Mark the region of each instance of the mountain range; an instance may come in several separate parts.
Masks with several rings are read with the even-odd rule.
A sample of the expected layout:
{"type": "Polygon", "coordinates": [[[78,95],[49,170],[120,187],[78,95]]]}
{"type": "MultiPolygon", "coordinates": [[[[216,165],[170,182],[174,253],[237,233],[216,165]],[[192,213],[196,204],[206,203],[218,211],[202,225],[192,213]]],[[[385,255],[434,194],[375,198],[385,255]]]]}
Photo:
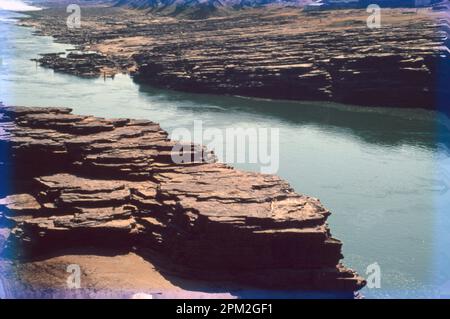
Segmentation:
{"type": "Polygon", "coordinates": [[[156,14],[176,16],[184,16],[189,18],[200,19],[212,16],[218,16],[225,15],[232,11],[250,7],[257,7],[275,4],[291,5],[295,6],[305,2],[304,0],[118,0],[115,4],[115,6],[124,6],[139,9],[146,9],[156,14]]]}

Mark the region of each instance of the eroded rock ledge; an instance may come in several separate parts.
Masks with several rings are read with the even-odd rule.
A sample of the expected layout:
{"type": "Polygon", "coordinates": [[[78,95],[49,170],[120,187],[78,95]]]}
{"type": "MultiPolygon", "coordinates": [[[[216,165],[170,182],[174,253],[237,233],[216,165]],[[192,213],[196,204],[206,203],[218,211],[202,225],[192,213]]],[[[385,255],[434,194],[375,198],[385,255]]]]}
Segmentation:
{"type": "Polygon", "coordinates": [[[231,35],[190,39],[185,41],[158,44],[134,56],[138,67],[134,75],[137,81],[157,86],[192,92],[237,95],[277,99],[330,101],[369,106],[406,107],[446,110],[446,103],[450,98],[450,90],[446,79],[450,78],[449,18],[444,18],[397,21],[381,29],[370,29],[363,23],[349,20],[349,25],[339,25],[323,30],[292,31],[287,26],[284,34],[277,32],[259,33],[255,36],[246,36],[247,29],[239,36],[231,35]]]}
{"type": "MultiPolygon", "coordinates": [[[[341,292],[350,295],[365,284],[364,280],[351,270],[340,264],[342,243],[331,236],[326,220],[330,212],[323,207],[319,200],[295,193],[288,183],[275,176],[241,171],[216,162],[213,154],[208,154],[202,162],[174,164],[171,158],[172,149],[175,144],[157,124],[150,121],[125,119],[106,119],[71,114],[71,109],[56,108],[0,107],[1,173],[4,177],[0,197],[0,219],[3,230],[0,242],[4,254],[20,259],[47,253],[62,247],[119,247],[136,252],[145,257],[158,256],[167,270],[186,276],[212,280],[225,279],[271,288],[290,288],[341,292]]],[[[204,151],[200,146],[190,145],[192,154],[204,151]]]]}
{"type": "Polygon", "coordinates": [[[450,17],[448,11],[436,12],[426,9],[382,9],[382,28],[371,29],[367,27],[368,14],[365,9],[306,12],[290,8],[268,8],[243,10],[226,17],[193,21],[158,18],[147,14],[143,15],[140,10],[121,10],[117,8],[83,9],[84,28],[69,31],[66,26],[66,8],[61,12],[56,9],[33,13],[33,18],[23,21],[28,25],[36,26],[40,34],[52,35],[60,42],[75,44],[79,50],[91,50],[103,54],[96,58],[45,56],[38,60],[43,65],[60,71],[83,76],[109,76],[109,70],[129,70],[138,83],[191,92],[236,95],[277,99],[330,101],[359,105],[397,107],[416,107],[440,110],[449,114],[447,102],[450,98],[448,79],[450,75],[449,27],[450,17]]]}

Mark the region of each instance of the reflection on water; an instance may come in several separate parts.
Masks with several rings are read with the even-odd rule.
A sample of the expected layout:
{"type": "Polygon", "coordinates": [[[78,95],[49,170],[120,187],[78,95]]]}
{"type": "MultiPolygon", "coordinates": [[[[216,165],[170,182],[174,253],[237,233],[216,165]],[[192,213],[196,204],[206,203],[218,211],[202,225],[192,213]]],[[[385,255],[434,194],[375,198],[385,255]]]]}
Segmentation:
{"type": "MultiPolygon", "coordinates": [[[[32,37],[31,30],[0,22],[0,54],[3,62],[0,68],[0,100],[9,105],[52,106],[70,106],[78,113],[109,117],[147,118],[161,123],[162,127],[169,131],[179,127],[192,128],[193,120],[202,120],[204,127],[226,128],[231,127],[280,128],[280,168],[278,174],[289,181],[297,191],[319,198],[333,213],[329,220],[333,234],[344,242],[344,262],[364,275],[367,265],[377,262],[382,270],[382,289],[364,289],[363,294],[369,297],[404,297],[437,296],[437,286],[449,278],[449,268],[445,268],[446,247],[442,243],[448,242],[448,231],[442,225],[449,225],[449,216],[444,211],[448,194],[444,187],[450,182],[437,171],[450,158],[445,146],[449,141],[448,119],[430,111],[371,108],[363,108],[325,103],[308,103],[269,101],[233,97],[187,94],[137,85],[124,74],[113,79],[81,79],[42,68],[30,61],[37,53],[59,52],[68,46],[53,43],[49,37],[32,37]]],[[[260,170],[257,164],[236,164],[241,169],[260,170]]]]}

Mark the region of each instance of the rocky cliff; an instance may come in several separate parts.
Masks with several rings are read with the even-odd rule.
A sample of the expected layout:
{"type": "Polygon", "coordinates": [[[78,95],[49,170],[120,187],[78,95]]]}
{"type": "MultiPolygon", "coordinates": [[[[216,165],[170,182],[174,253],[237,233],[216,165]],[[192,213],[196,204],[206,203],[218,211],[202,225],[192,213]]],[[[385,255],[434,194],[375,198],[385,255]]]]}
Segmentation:
{"type": "Polygon", "coordinates": [[[138,81],[169,88],[202,93],[212,93],[295,100],[325,100],[361,105],[403,107],[422,107],[432,109],[443,109],[450,98],[450,87],[447,82],[450,77],[449,25],[447,20],[408,20],[391,23],[379,29],[371,29],[355,20],[336,22],[334,29],[308,30],[299,24],[299,30],[291,29],[296,23],[286,16],[285,32],[271,32],[272,26],[259,22],[257,30],[237,32],[234,25],[222,26],[221,32],[196,30],[205,37],[190,37],[184,41],[157,43],[135,56],[138,67],[135,77],[138,81]]]}
{"type": "Polygon", "coordinates": [[[187,154],[205,154],[201,159],[175,165],[171,156],[175,142],[170,140],[158,124],[149,121],[124,119],[106,119],[71,114],[71,109],[50,108],[0,107],[0,170],[3,177],[0,205],[1,250],[3,255],[18,261],[50,253],[60,248],[94,246],[100,250],[113,247],[136,252],[146,258],[158,256],[163,268],[184,276],[212,280],[230,280],[273,289],[302,289],[334,292],[349,297],[366,283],[363,279],[340,263],[342,243],[331,236],[326,220],[330,213],[317,199],[297,194],[287,183],[276,176],[240,171],[216,162],[213,154],[196,145],[189,145],[187,154]]]}
{"type": "Polygon", "coordinates": [[[69,30],[57,22],[65,23],[57,11],[34,13],[36,19],[27,20],[29,24],[37,26],[41,33],[55,36],[58,41],[77,44],[81,49],[99,52],[103,56],[85,58],[73,57],[45,56],[39,60],[42,65],[78,75],[99,76],[107,69],[130,70],[138,83],[193,92],[238,95],[278,99],[331,101],[361,105],[397,107],[418,107],[448,111],[450,67],[449,48],[449,11],[435,12],[428,9],[417,11],[409,9],[383,9],[381,27],[372,29],[367,26],[368,13],[364,10],[341,10],[308,13],[295,9],[249,9],[226,17],[193,21],[158,18],[142,14],[140,10],[108,9],[84,12],[85,27],[78,30],[69,30]]]}

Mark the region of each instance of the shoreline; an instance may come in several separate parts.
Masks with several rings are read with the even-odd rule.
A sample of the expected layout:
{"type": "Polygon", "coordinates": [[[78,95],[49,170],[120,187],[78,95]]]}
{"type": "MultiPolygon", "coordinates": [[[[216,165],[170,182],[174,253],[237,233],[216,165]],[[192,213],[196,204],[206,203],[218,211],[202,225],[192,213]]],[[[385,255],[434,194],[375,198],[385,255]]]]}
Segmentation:
{"type": "MultiPolygon", "coordinates": [[[[354,265],[362,274],[364,271],[364,267],[362,267],[353,261],[352,256],[350,256],[351,259],[347,262],[353,266],[354,265]]],[[[344,238],[343,234],[341,229],[339,232],[339,237],[344,239],[345,243],[353,244],[352,239],[350,238],[344,238]]],[[[125,110],[120,112],[115,112],[115,116],[128,116],[127,112],[125,107],[125,110]]],[[[333,209],[337,215],[332,219],[334,220],[338,219],[338,214],[342,213],[333,205],[330,205],[333,209]]],[[[89,114],[90,110],[85,108],[83,109],[76,109],[79,110],[79,114],[89,114]]],[[[102,115],[102,112],[97,112],[97,115],[109,117],[108,112],[104,112],[102,115]]],[[[312,194],[319,194],[313,190],[309,190],[309,191],[304,190],[304,192],[312,194]]],[[[40,72],[42,72],[51,75],[53,71],[46,71],[41,69],[40,72]]],[[[78,81],[81,83],[87,83],[88,86],[90,84],[88,83],[92,83],[95,81],[78,81]]],[[[42,102],[39,104],[44,105],[51,105],[52,103],[53,102],[47,103],[49,102],[42,102]]],[[[322,194],[319,196],[324,199],[329,199],[330,197],[329,196],[325,196],[322,194]]],[[[295,179],[301,179],[300,175],[294,178],[288,179],[292,181],[291,182],[295,179]]],[[[21,104],[19,105],[30,105],[28,103],[22,100],[21,104]]],[[[251,103],[256,105],[257,107],[257,104],[263,104],[263,102],[257,102],[255,103],[251,103]]],[[[332,229],[335,229],[335,233],[336,232],[336,228],[334,228],[334,224],[332,220],[332,229]]],[[[69,105],[75,107],[76,107],[75,102],[71,104],[69,105]]],[[[101,94],[101,90],[97,90],[97,94],[101,94]]],[[[297,185],[297,189],[301,190],[302,188],[297,185]]],[[[73,81],[78,82],[76,78],[74,78],[73,77],[73,81]]],[[[276,103],[274,103],[272,107],[276,108],[276,103]]],[[[225,101],[224,104],[230,103],[230,101],[225,101]]],[[[62,77],[68,79],[72,79],[71,77],[62,77]]],[[[348,258],[349,257],[348,252],[345,254],[348,258]]],[[[29,32],[27,30],[26,33],[28,37],[29,32]]],[[[62,105],[66,105],[67,104],[61,103],[58,104],[62,105]]],[[[156,117],[150,116],[147,117],[150,118],[154,118],[156,117]]],[[[363,108],[359,108],[363,111],[366,110],[363,108]]],[[[55,75],[55,79],[60,77],[55,75]]],[[[238,99],[235,103],[240,103],[238,99]]],[[[31,66],[34,67],[34,62],[31,66]]],[[[185,95],[180,95],[181,98],[185,95]]],[[[44,78],[43,83],[45,83],[45,79],[44,78]]],[[[97,82],[101,82],[104,83],[101,80],[97,82]]],[[[380,121],[382,119],[381,115],[380,117],[380,121]]],[[[285,179],[286,178],[286,174],[284,174],[285,179]]],[[[114,82],[110,81],[108,82],[112,83],[114,82]]],[[[405,112],[406,115],[409,112],[405,112]]],[[[331,198],[333,198],[333,195],[331,195],[331,198]]],[[[351,231],[350,234],[354,234],[351,231]]],[[[123,82],[122,80],[118,83],[123,82]]],[[[360,216],[358,215],[354,214],[356,215],[354,216],[360,216]]],[[[211,98],[215,98],[213,97],[208,97],[211,98]]],[[[36,52],[39,50],[35,50],[36,52]]],[[[30,65],[30,63],[26,64],[30,65]]],[[[344,245],[345,249],[346,245],[344,245]]],[[[86,84],[85,86],[82,87],[86,87],[86,84]]],[[[50,39],[47,40],[50,41],[50,39]]],[[[216,101],[219,102],[218,100],[216,101]]],[[[326,204],[329,205],[328,203],[326,204]]],[[[351,246],[346,246],[349,247],[351,246]]]]}
{"type": "MultiPolygon", "coordinates": [[[[345,103],[329,100],[295,100],[268,98],[252,96],[225,94],[203,93],[199,93],[188,91],[189,90],[181,91],[176,89],[143,83],[135,82],[138,85],[142,84],[159,89],[176,92],[180,92],[202,96],[208,95],[242,99],[244,100],[268,102],[293,103],[293,106],[305,104],[317,104],[323,106],[334,108],[349,108],[364,112],[383,112],[386,110],[395,110],[402,111],[410,109],[412,111],[424,110],[422,111],[437,113],[444,118],[438,122],[450,127],[450,113],[446,112],[442,110],[430,109],[422,107],[390,107],[379,105],[371,106],[367,106],[355,104],[345,103]]],[[[106,75],[107,78],[112,78],[119,73],[130,77],[133,82],[133,78],[129,72],[116,70],[106,75]]],[[[23,27],[37,30],[37,27],[33,25],[21,24],[20,21],[28,20],[28,17],[17,18],[16,16],[17,25],[23,27]]],[[[55,54],[62,55],[72,52],[83,52],[76,48],[68,49],[65,52],[49,53],[50,57],[55,54]]],[[[49,36],[53,38],[54,42],[74,46],[74,45],[66,42],[60,41],[52,35],[42,34],[33,34],[36,36],[49,36]]],[[[97,74],[93,74],[90,76],[86,76],[71,74],[79,77],[92,78],[103,77],[97,74]]],[[[56,72],[59,72],[65,74],[69,74],[65,71],[52,69],[56,72]]],[[[32,59],[33,61],[37,61],[37,59],[32,59]]],[[[52,68],[51,66],[47,66],[48,68],[52,68]]]]}
{"type": "MultiPolygon", "coordinates": [[[[80,248],[89,247],[108,256],[108,251],[113,250],[112,256],[134,253],[150,263],[160,273],[217,284],[223,282],[234,283],[235,287],[251,287],[265,291],[300,291],[349,298],[366,284],[364,279],[340,263],[342,242],[332,237],[326,221],[330,213],[317,199],[295,193],[289,184],[277,176],[241,171],[216,162],[213,154],[194,143],[182,149],[193,157],[191,162],[177,164],[169,159],[179,143],[170,140],[158,124],[144,120],[98,118],[71,114],[71,109],[10,107],[2,106],[0,110],[1,117],[2,141],[10,151],[13,161],[5,153],[0,170],[6,170],[14,164],[11,189],[1,195],[0,203],[4,237],[0,252],[18,263],[19,269],[25,267],[21,278],[39,283],[40,274],[29,273],[26,269],[39,268],[35,261],[43,260],[42,272],[48,267],[45,255],[58,256],[62,248],[70,250],[62,255],[73,255],[80,248]],[[199,151],[204,154],[200,162],[195,155],[199,151]]],[[[86,256],[82,251],[75,255],[86,256]]],[[[53,284],[64,284],[59,280],[53,284]]]]}
{"type": "MultiPolygon", "coordinates": [[[[441,105],[449,93],[443,82],[449,69],[446,60],[429,60],[428,55],[434,51],[421,53],[415,58],[408,52],[408,58],[387,54],[372,57],[373,62],[364,62],[365,57],[359,62],[356,55],[351,55],[343,60],[332,58],[333,64],[296,63],[285,70],[278,67],[275,59],[262,69],[243,67],[248,61],[244,59],[241,66],[228,67],[232,62],[219,59],[206,60],[206,53],[194,53],[212,49],[211,44],[197,39],[196,32],[203,36],[201,30],[195,31],[198,25],[216,29],[208,39],[224,37],[235,42],[235,35],[228,32],[226,25],[233,20],[237,25],[231,30],[239,30],[241,23],[250,28],[249,19],[257,17],[271,23],[282,14],[287,16],[287,30],[295,26],[297,17],[305,18],[300,10],[288,9],[247,10],[234,16],[197,21],[177,20],[171,18],[144,16],[135,10],[101,7],[90,7],[86,11],[85,24],[81,30],[88,40],[78,40],[79,30],[69,30],[60,24],[64,13],[57,8],[41,11],[29,18],[20,19],[20,25],[36,27],[38,34],[53,36],[56,42],[74,45],[81,52],[93,51],[99,54],[73,54],[68,58],[50,54],[38,60],[43,66],[79,76],[98,77],[111,77],[118,73],[129,73],[137,83],[149,84],[156,87],[188,92],[250,97],[277,100],[310,101],[323,101],[362,106],[412,108],[423,108],[445,112],[445,105],[441,105]],[[193,44],[187,46],[182,40],[178,45],[175,37],[178,31],[174,27],[193,30],[193,44]],[[371,84],[371,78],[365,78],[374,72],[373,67],[392,79],[381,88],[377,79],[371,84]],[[169,58],[173,51],[166,51],[174,45],[186,46],[178,59],[169,58]],[[435,81],[432,69],[436,68],[439,63],[443,79],[431,86],[429,81],[435,81]],[[405,70],[381,70],[376,66],[393,64],[397,68],[401,65],[405,70]],[[124,16],[129,31],[124,32],[115,15],[124,16]],[[346,80],[328,82],[330,77],[346,75],[346,80]],[[101,17],[108,22],[101,24],[93,22],[101,17]],[[208,63],[213,66],[203,70],[202,63],[208,63]],[[431,87],[439,91],[424,91],[424,87],[431,87]],[[161,42],[160,38],[167,31],[169,36],[161,42]],[[416,77],[413,87],[407,82],[416,77]],[[298,86],[298,91],[292,91],[291,85],[298,86]],[[58,21],[54,25],[48,25],[49,21],[58,21]],[[157,34],[152,28],[161,29],[157,34]],[[143,29],[139,25],[149,25],[143,29]],[[264,84],[261,88],[259,82],[264,84]],[[190,62],[195,57],[195,62],[190,62]]],[[[390,37],[390,41],[402,41],[402,25],[417,31],[408,32],[408,37],[420,35],[421,29],[415,28],[415,24],[429,34],[430,39],[436,39],[438,31],[425,30],[433,25],[426,26],[435,18],[428,18],[429,12],[420,10],[420,18],[409,19],[408,9],[391,9],[387,11],[394,26],[401,17],[397,39],[390,37]]],[[[361,18],[361,11],[355,10],[326,13],[350,21],[361,18]]],[[[323,31],[303,29],[298,35],[313,39],[323,31]]],[[[295,33],[277,41],[282,47],[290,38],[301,40],[295,33]]],[[[336,34],[351,32],[348,28],[334,27],[336,34]]],[[[223,53],[227,60],[233,59],[233,53],[223,53]]],[[[261,40],[248,40],[258,46],[261,40]]],[[[442,18],[442,11],[431,15],[442,18]]],[[[366,32],[359,25],[355,30],[366,32]]],[[[259,32],[265,38],[266,31],[259,32]]],[[[367,36],[380,33],[369,32],[367,36]]],[[[428,40],[424,38],[422,42],[426,45],[428,40]]],[[[286,50],[291,50],[287,42],[286,50]]],[[[279,37],[278,31],[272,31],[279,37]]],[[[246,50],[243,43],[241,50],[246,50]]],[[[236,42],[237,48],[242,45],[236,42]]],[[[394,44],[401,47],[400,42],[394,44]]]]}

